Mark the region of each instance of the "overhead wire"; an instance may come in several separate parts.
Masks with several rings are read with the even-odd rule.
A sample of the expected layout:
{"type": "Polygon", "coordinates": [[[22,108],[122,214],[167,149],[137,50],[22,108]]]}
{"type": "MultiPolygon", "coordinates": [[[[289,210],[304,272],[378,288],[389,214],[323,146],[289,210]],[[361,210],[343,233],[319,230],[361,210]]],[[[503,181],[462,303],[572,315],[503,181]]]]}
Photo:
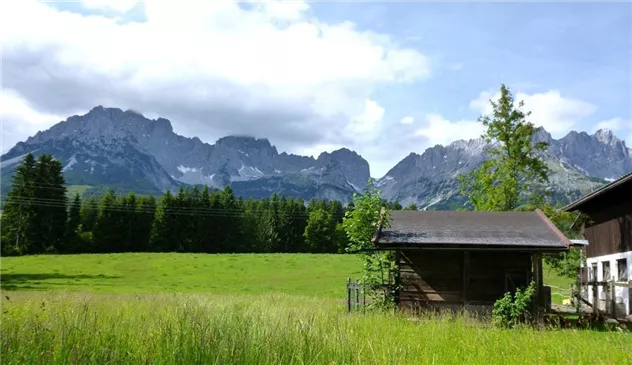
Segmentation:
{"type": "MultiPolygon", "coordinates": [[[[240,217],[249,213],[257,213],[259,209],[237,208],[190,207],[176,206],[172,206],[163,210],[164,214],[216,217],[240,217]]],[[[11,202],[18,204],[28,204],[33,206],[68,209],[70,205],[57,199],[37,197],[12,196],[11,199],[1,199],[4,204],[11,202]]],[[[142,204],[141,200],[139,204],[132,208],[123,204],[110,207],[98,206],[97,210],[120,212],[154,214],[159,208],[159,203],[153,208],[142,204]]],[[[309,212],[297,212],[279,211],[275,214],[280,217],[299,218],[309,218],[309,212]]],[[[332,214],[333,218],[340,219],[344,217],[344,214],[332,214]]]]}

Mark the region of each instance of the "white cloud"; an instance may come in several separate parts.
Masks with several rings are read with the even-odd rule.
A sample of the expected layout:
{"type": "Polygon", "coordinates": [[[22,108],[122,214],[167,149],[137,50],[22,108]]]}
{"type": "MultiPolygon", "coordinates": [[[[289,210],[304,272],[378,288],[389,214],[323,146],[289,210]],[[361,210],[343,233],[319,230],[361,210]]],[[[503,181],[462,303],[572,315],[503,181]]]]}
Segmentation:
{"type": "Polygon", "coordinates": [[[82,6],[88,9],[103,10],[111,10],[120,13],[124,13],[132,9],[139,1],[133,0],[82,0],[81,3],[82,6]]]}
{"type": "Polygon", "coordinates": [[[629,123],[626,123],[623,118],[617,117],[606,120],[602,121],[601,121],[596,124],[594,128],[594,132],[595,131],[602,129],[608,129],[614,131],[616,131],[623,128],[627,125],[629,127],[629,123]]]}
{"type": "MultiPolygon", "coordinates": [[[[555,90],[551,90],[541,93],[529,94],[521,92],[515,92],[514,97],[516,105],[521,101],[524,101],[523,112],[531,111],[531,115],[527,119],[535,125],[544,127],[550,133],[555,137],[561,137],[571,129],[581,120],[593,114],[596,110],[595,106],[587,102],[573,98],[563,97],[559,91],[555,90]]],[[[482,92],[478,97],[470,102],[470,108],[484,115],[490,115],[493,110],[490,99],[495,101],[500,97],[500,93],[482,92]]]]}
{"type": "Polygon", "coordinates": [[[385,112],[385,109],[374,100],[366,99],[364,109],[361,114],[355,117],[349,127],[350,127],[349,131],[351,135],[358,137],[358,135],[373,135],[378,132],[385,112]]]}
{"type": "Polygon", "coordinates": [[[400,123],[406,125],[410,125],[414,123],[414,118],[410,116],[404,116],[400,121],[400,123]]]}
{"type": "MultiPolygon", "coordinates": [[[[327,23],[313,17],[306,2],[258,2],[247,8],[232,1],[220,0],[182,4],[172,1],[153,0],[144,3],[146,22],[121,22],[117,19],[94,15],[88,16],[59,10],[41,2],[22,0],[3,7],[0,13],[0,39],[3,43],[3,89],[12,91],[26,102],[31,111],[5,119],[12,125],[34,113],[68,116],[77,110],[85,112],[97,104],[126,108],[170,118],[178,132],[210,141],[230,133],[250,133],[267,136],[282,148],[287,149],[324,144],[338,144],[345,139],[353,141],[358,133],[364,137],[357,143],[363,143],[380,128],[385,110],[372,96],[373,91],[383,85],[413,82],[425,79],[431,74],[428,58],[415,50],[401,47],[387,35],[358,30],[351,22],[327,23]]],[[[92,1],[84,6],[123,13],[135,6],[132,1],[92,1]]],[[[47,128],[60,119],[43,120],[35,118],[40,129],[47,128]]]]}
{"type": "Polygon", "coordinates": [[[3,90],[0,96],[0,121],[1,149],[2,153],[7,151],[26,136],[33,135],[42,129],[42,125],[46,125],[60,121],[66,118],[67,116],[36,112],[27,102],[10,90],[3,90]]]}
{"type": "Polygon", "coordinates": [[[426,125],[416,131],[415,135],[425,137],[432,143],[446,145],[456,140],[462,139],[466,140],[480,137],[484,130],[483,125],[477,121],[473,120],[462,120],[452,122],[437,114],[429,114],[424,118],[426,125]]]}

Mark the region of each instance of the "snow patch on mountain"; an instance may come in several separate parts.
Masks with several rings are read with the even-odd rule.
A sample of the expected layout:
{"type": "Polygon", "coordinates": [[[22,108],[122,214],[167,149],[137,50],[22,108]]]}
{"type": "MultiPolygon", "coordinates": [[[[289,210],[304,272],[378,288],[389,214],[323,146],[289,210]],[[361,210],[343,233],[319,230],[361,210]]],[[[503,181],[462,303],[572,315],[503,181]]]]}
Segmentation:
{"type": "Polygon", "coordinates": [[[67,163],[62,169],[62,172],[65,172],[72,169],[73,165],[74,165],[78,162],[75,155],[73,155],[67,163]]]}

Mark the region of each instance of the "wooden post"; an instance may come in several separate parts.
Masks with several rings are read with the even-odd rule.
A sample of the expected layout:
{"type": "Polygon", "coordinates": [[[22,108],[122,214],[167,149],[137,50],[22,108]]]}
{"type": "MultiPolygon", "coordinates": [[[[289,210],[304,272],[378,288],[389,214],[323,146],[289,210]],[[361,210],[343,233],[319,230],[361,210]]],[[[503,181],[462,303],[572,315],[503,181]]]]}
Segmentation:
{"type": "Polygon", "coordinates": [[[533,254],[534,277],[535,285],[535,304],[534,313],[537,320],[539,320],[540,316],[540,306],[543,299],[543,288],[542,265],[542,254],[538,252],[533,254]]]}
{"type": "Polygon", "coordinates": [[[348,278],[347,283],[347,309],[350,314],[351,311],[351,278],[348,278]]]}
{"type": "Polygon", "coordinates": [[[367,312],[366,311],[366,289],[363,285],[362,287],[363,303],[363,313],[367,312]]]}
{"type": "Polygon", "coordinates": [[[463,271],[463,275],[462,300],[464,305],[466,304],[467,300],[467,294],[469,283],[470,260],[470,258],[469,251],[464,251],[463,271]]]}
{"type": "Polygon", "coordinates": [[[613,275],[609,284],[610,288],[610,302],[611,316],[616,319],[616,303],[615,282],[614,277],[613,275]]]}
{"type": "Polygon", "coordinates": [[[360,285],[358,280],[356,281],[355,290],[355,301],[356,311],[358,310],[359,306],[359,295],[360,285]]]}

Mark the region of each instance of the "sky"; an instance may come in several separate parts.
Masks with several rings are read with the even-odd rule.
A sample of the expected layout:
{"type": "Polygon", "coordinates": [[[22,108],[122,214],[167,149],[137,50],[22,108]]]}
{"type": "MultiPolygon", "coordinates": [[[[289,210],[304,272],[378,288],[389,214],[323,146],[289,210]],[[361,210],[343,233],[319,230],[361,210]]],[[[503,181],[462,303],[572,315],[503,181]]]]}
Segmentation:
{"type": "Polygon", "coordinates": [[[2,125],[2,153],[32,135],[74,115],[84,114],[97,105],[135,110],[151,118],[164,117],[171,120],[175,133],[212,143],[225,135],[248,135],[267,138],[281,151],[313,156],[347,146],[369,160],[372,176],[380,177],[411,152],[421,153],[430,146],[479,137],[484,129],[476,118],[491,111],[489,100],[495,98],[503,82],[531,114],[528,119],[560,139],[571,130],[593,132],[606,127],[632,148],[632,2],[501,2],[347,1],[263,1],[255,2],[171,0],[140,2],[125,0],[91,0],[69,2],[22,0],[0,3],[0,39],[2,43],[0,114],[2,125]]]}

